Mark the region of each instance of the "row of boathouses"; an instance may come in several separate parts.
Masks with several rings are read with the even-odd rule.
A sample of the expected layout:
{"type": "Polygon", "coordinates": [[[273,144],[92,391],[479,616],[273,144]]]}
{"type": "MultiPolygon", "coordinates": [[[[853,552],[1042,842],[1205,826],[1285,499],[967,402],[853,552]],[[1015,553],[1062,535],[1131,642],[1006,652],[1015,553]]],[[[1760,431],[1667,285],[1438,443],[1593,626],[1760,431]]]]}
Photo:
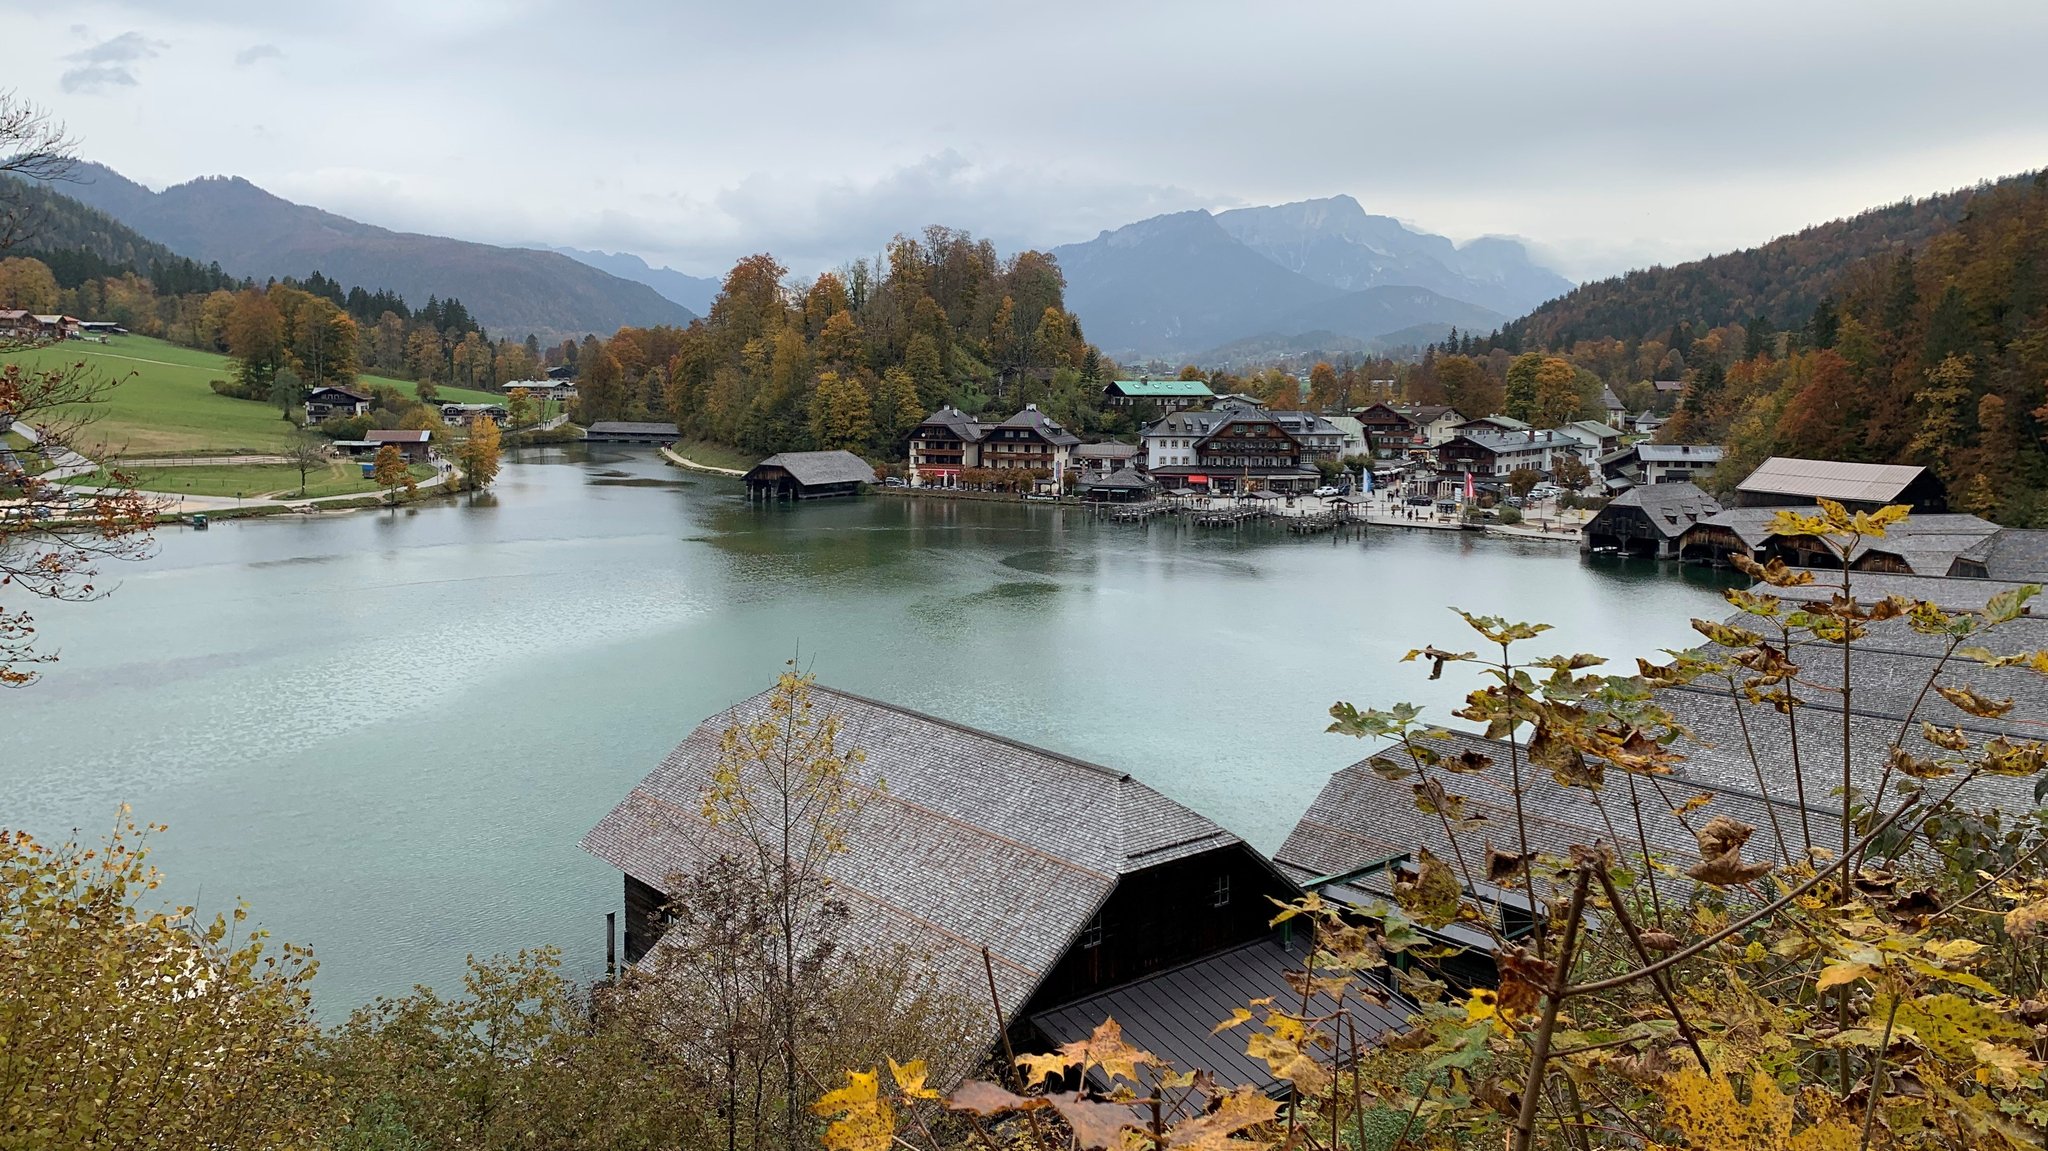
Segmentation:
{"type": "MultiPolygon", "coordinates": [[[[1725,681],[1659,689],[1656,700],[1691,732],[1672,775],[1613,781],[1608,804],[1524,763],[1519,795],[1504,766],[1528,751],[1461,730],[1434,730],[1418,742],[1436,755],[1495,767],[1458,775],[1465,816],[1491,828],[1462,844],[1451,842],[1442,818],[1417,808],[1414,783],[1385,768],[1394,743],[1335,773],[1272,855],[1125,772],[848,692],[813,688],[813,705],[832,711],[865,757],[859,767],[868,800],[830,870],[852,943],[928,955],[936,977],[962,994],[998,1003],[1004,1034],[1021,1051],[1081,1040],[1105,1017],[1115,1017],[1131,1042],[1231,1084],[1281,1089],[1264,1063],[1245,1056],[1242,1037],[1211,1030],[1251,999],[1291,995],[1287,970],[1301,962],[1302,940],[1268,926],[1274,905],[1308,891],[1363,910],[1387,901],[1424,849],[1440,857],[1512,846],[1522,810],[1531,850],[1553,853],[1598,842],[1636,857],[1646,850],[1685,859],[1698,850],[1684,813],[1690,803],[1759,828],[1752,855],[1790,860],[1829,841],[1812,829],[1838,827],[1841,796],[1824,781],[1800,792],[1791,747],[1808,781],[1850,780],[1862,797],[1878,787],[1893,737],[1915,756],[1936,756],[1919,734],[1918,719],[1980,737],[2032,738],[2048,715],[2048,681],[2026,670],[1945,662],[1941,644],[1898,619],[1873,624],[1854,666],[1845,765],[1840,662],[1793,653],[1805,720],[1796,725],[1772,708],[1742,705],[1725,681]],[[1922,684],[1963,685],[2017,704],[2002,717],[1971,716],[1922,684]],[[1616,803],[1662,817],[1618,821],[1616,803]]],[[[762,717],[771,702],[766,692],[704,721],[591,831],[582,845],[623,873],[626,959],[643,964],[663,949],[664,904],[675,880],[730,850],[725,830],[704,818],[703,801],[726,728],[762,717]]],[[[1819,573],[1811,598],[1827,598],[1843,580],[1864,600],[1899,594],[1966,611],[2025,581],[2048,580],[2048,533],[1942,524],[1888,552],[1915,570],[1864,566],[1819,573]]],[[[1522,891],[1461,882],[1490,924],[1449,926],[1431,934],[1456,953],[1437,973],[1455,984],[1491,985],[1495,939],[1517,939],[1543,911],[1522,891]]],[[[2048,648],[2048,618],[2025,615],[1983,637],[1997,654],[2048,648]]],[[[1973,782],[1968,796],[1995,807],[2030,808],[2032,779],[1987,778],[1973,782]]],[[[1388,985],[1385,1006],[1367,1008],[1372,1042],[1403,1027],[1409,1005],[1388,985]]],[[[1691,882],[1676,872],[1654,880],[1670,899],[1686,899],[1691,882]]]]}

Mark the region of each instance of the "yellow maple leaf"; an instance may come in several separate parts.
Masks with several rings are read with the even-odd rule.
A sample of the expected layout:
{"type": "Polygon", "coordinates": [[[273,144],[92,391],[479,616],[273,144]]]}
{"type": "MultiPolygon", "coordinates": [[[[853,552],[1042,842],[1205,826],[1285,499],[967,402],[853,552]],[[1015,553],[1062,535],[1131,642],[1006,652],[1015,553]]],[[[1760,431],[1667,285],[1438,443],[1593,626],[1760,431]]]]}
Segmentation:
{"type": "Polygon", "coordinates": [[[895,1136],[895,1118],[893,1104],[879,1092],[879,1077],[877,1071],[857,1072],[848,1071],[846,1085],[825,1094],[812,1106],[815,1114],[834,1118],[824,1134],[823,1142],[828,1151],[887,1151],[895,1136]]]}
{"type": "Polygon", "coordinates": [[[895,1082],[906,1099],[937,1099],[938,1092],[926,1087],[927,1069],[924,1059],[915,1059],[906,1064],[899,1064],[892,1057],[888,1061],[895,1082]]]}

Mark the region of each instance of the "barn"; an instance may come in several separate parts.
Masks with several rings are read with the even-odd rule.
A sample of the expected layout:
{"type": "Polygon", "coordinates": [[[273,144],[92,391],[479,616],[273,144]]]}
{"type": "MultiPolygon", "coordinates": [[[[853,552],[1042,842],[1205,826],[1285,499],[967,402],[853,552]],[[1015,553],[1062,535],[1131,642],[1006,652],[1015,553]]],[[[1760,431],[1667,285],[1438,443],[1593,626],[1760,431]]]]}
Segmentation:
{"type": "Polygon", "coordinates": [[[1613,498],[1583,529],[1581,551],[1616,550],[1630,555],[1652,558],[1674,558],[1679,555],[1680,539],[1702,519],[1720,511],[1720,503],[1689,482],[1671,482],[1634,487],[1613,498]]]}

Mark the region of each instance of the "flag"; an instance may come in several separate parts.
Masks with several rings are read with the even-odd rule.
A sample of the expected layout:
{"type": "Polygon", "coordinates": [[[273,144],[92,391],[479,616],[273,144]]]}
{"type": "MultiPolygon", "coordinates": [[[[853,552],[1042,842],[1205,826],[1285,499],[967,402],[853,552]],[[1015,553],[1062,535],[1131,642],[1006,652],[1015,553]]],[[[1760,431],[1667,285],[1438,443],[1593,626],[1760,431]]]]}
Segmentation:
{"type": "Polygon", "coordinates": [[[1467,502],[1476,502],[1476,487],[1474,473],[1466,472],[1464,497],[1467,502]]]}
{"type": "Polygon", "coordinates": [[[1372,493],[1373,489],[1373,474],[1369,468],[1365,468],[1361,470],[1362,487],[1362,493],[1368,495],[1372,493]]]}

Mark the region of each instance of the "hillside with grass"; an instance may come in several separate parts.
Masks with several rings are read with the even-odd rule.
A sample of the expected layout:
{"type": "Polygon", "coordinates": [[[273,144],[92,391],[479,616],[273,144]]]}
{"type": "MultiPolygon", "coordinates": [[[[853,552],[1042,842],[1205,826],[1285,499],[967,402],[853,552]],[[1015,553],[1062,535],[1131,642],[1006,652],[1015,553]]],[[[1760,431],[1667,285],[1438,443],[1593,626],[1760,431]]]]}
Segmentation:
{"type": "MultiPolygon", "coordinates": [[[[287,446],[293,425],[273,405],[216,394],[210,382],[235,379],[234,364],[224,355],[182,347],[160,340],[133,335],[112,337],[106,345],[73,340],[59,345],[0,353],[0,363],[18,363],[30,370],[83,361],[102,378],[115,382],[76,449],[100,460],[171,455],[275,454],[287,446]]],[[[503,395],[445,386],[438,389],[442,402],[502,403],[503,395]]],[[[358,378],[361,387],[387,386],[416,398],[417,383],[364,374],[358,378]]]]}

